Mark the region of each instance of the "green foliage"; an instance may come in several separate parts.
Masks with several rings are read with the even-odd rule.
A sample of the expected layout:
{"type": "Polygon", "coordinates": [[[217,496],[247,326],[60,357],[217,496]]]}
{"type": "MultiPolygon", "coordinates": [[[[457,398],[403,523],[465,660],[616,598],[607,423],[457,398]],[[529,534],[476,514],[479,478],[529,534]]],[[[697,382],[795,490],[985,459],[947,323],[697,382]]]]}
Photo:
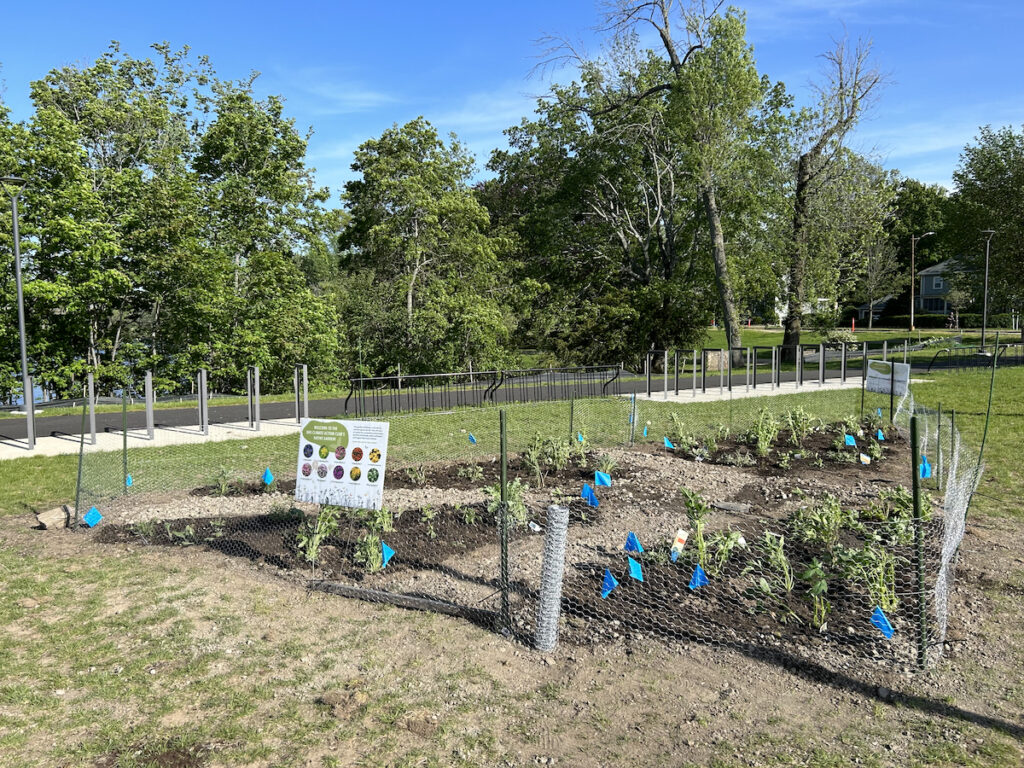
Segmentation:
{"type": "Polygon", "coordinates": [[[422,464],[414,467],[410,466],[405,469],[405,473],[409,481],[414,485],[418,487],[426,486],[427,480],[426,472],[422,464]]]}
{"type": "Polygon", "coordinates": [[[692,531],[697,560],[703,569],[707,570],[709,562],[708,555],[708,544],[705,535],[706,524],[711,513],[711,508],[703,497],[698,493],[684,487],[679,490],[684,500],[688,522],[692,531]]]}
{"type": "Polygon", "coordinates": [[[762,457],[767,457],[771,452],[772,447],[778,436],[781,426],[780,420],[767,408],[761,408],[754,423],[747,436],[747,441],[756,448],[757,454],[762,457]]]}
{"type": "Polygon", "coordinates": [[[609,454],[602,454],[599,459],[597,465],[597,471],[611,475],[617,467],[617,461],[609,454]]]}
{"type": "Polygon", "coordinates": [[[785,536],[766,531],[758,545],[759,552],[767,559],[768,571],[768,583],[776,585],[783,592],[788,594],[793,591],[795,584],[793,570],[785,549],[785,536]]]}
{"type": "Polygon", "coordinates": [[[721,576],[735,549],[745,547],[742,535],[739,531],[729,530],[716,530],[707,537],[706,546],[707,551],[706,564],[701,565],[709,575],[717,577],[721,576]]]}
{"type": "Polygon", "coordinates": [[[814,559],[811,563],[800,575],[800,579],[808,585],[808,595],[813,605],[813,626],[820,631],[825,631],[827,624],[827,619],[832,607],[826,596],[828,589],[828,577],[820,560],[814,559]]]}
{"type": "Polygon", "coordinates": [[[790,433],[790,442],[795,446],[799,448],[803,445],[804,440],[815,430],[816,423],[820,421],[814,418],[804,409],[800,406],[789,410],[783,415],[783,425],[790,433]]]}
{"type": "Polygon", "coordinates": [[[821,500],[814,504],[801,507],[792,514],[789,521],[790,528],[796,538],[808,544],[819,544],[827,548],[833,547],[838,543],[840,530],[856,522],[854,513],[843,510],[837,497],[826,493],[821,500]]]}
{"type": "Polygon", "coordinates": [[[427,537],[432,540],[435,539],[437,535],[435,526],[435,522],[437,517],[437,511],[430,505],[425,505],[420,512],[420,522],[427,526],[427,537]]]}
{"type": "Polygon", "coordinates": [[[830,553],[832,567],[844,578],[867,589],[871,603],[879,606],[888,613],[896,610],[900,602],[896,592],[895,570],[896,558],[891,552],[882,546],[870,542],[858,549],[850,549],[840,545],[830,553]]]}
{"type": "MultiPolygon", "coordinates": [[[[519,528],[524,527],[528,520],[528,509],[526,503],[526,493],[529,489],[529,485],[522,482],[519,477],[506,484],[506,501],[508,518],[512,527],[519,528]]],[[[496,522],[500,522],[501,494],[500,482],[485,488],[485,494],[488,498],[487,507],[488,514],[493,516],[496,522]]]]}
{"type": "Polygon", "coordinates": [[[360,536],[357,540],[354,553],[354,559],[356,563],[361,565],[369,572],[379,571],[383,566],[383,554],[381,538],[373,533],[367,533],[360,536]]]}
{"type": "Polygon", "coordinates": [[[542,437],[538,432],[522,452],[522,459],[526,467],[533,475],[537,482],[538,487],[543,487],[545,478],[552,471],[561,471],[568,467],[572,454],[572,442],[552,437],[542,437]]]}
{"type": "Polygon", "coordinates": [[[457,476],[475,484],[483,481],[484,477],[484,470],[480,465],[475,464],[460,466],[457,470],[457,476]]]}
{"type": "Polygon", "coordinates": [[[337,530],[339,522],[340,510],[336,507],[328,505],[322,505],[316,517],[312,519],[304,519],[296,535],[296,544],[301,554],[311,565],[314,571],[319,558],[321,548],[325,540],[334,534],[337,530]]]}

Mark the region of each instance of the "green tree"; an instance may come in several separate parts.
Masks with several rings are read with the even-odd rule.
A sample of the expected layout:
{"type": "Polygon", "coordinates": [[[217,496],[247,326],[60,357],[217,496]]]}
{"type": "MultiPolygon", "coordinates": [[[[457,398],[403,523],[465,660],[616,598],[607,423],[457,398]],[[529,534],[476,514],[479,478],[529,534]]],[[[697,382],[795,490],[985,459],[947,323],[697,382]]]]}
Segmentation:
{"type": "Polygon", "coordinates": [[[975,306],[981,307],[985,268],[985,236],[980,231],[990,229],[997,231],[991,238],[989,273],[989,313],[1024,309],[1024,286],[1020,278],[1020,268],[1024,261],[1024,128],[1019,133],[1010,126],[995,129],[985,125],[973,143],[965,146],[953,178],[955,189],[950,205],[949,241],[966,269],[960,280],[975,296],[975,306]]]}
{"type": "MultiPolygon", "coordinates": [[[[421,117],[400,127],[396,126],[358,147],[352,167],[360,176],[346,184],[344,195],[351,218],[341,237],[344,266],[351,275],[372,271],[373,280],[387,286],[364,297],[373,304],[359,313],[374,311],[383,315],[382,322],[355,327],[359,342],[368,359],[377,360],[375,372],[394,371],[399,363],[408,374],[460,369],[471,365],[478,369],[499,365],[504,359],[509,326],[502,309],[499,255],[503,247],[502,239],[489,234],[489,216],[468,185],[473,171],[473,159],[453,135],[447,144],[440,140],[435,129],[421,117]]],[[[345,300],[350,304],[359,297],[350,295],[345,300]]]]}

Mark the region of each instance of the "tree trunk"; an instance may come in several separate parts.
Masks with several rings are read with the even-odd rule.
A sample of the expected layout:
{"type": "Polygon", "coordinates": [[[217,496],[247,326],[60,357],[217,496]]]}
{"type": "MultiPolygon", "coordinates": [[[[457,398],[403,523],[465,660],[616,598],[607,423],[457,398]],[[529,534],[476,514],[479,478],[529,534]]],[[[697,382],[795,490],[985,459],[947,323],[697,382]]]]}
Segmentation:
{"type": "Polygon", "coordinates": [[[717,287],[721,301],[723,316],[723,325],[726,333],[727,345],[731,348],[737,348],[741,346],[738,318],[726,257],[724,237],[722,229],[720,213],[713,184],[707,180],[700,189],[707,217],[711,237],[717,287]]]}
{"type": "MultiPolygon", "coordinates": [[[[796,185],[794,201],[793,226],[790,247],[787,295],[787,314],[784,326],[783,347],[795,347],[800,344],[803,308],[805,292],[806,246],[806,225],[810,186],[811,153],[805,153],[798,159],[796,185]]],[[[783,349],[783,361],[794,362],[796,358],[795,350],[783,349]]]]}

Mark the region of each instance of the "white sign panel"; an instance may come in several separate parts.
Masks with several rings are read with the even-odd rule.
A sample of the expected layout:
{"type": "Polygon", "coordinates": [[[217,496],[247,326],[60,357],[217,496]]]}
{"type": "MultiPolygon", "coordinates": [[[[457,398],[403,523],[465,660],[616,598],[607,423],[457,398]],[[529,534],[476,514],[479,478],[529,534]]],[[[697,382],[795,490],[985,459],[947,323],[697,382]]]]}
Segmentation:
{"type": "Polygon", "coordinates": [[[867,391],[883,394],[893,394],[900,397],[906,394],[910,377],[910,365],[906,363],[885,362],[876,360],[869,360],[865,385],[867,391]],[[894,392],[890,392],[891,386],[894,392]]]}
{"type": "Polygon", "coordinates": [[[295,495],[297,501],[376,510],[381,508],[387,455],[389,423],[323,419],[303,419],[301,423],[295,495]]]}

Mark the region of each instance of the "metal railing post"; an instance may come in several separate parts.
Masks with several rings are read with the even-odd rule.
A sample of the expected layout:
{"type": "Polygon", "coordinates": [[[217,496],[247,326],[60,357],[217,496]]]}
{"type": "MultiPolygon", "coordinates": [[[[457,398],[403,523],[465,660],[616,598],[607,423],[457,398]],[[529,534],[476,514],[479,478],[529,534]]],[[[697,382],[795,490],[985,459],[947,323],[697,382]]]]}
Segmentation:
{"type": "Polygon", "coordinates": [[[847,342],[841,342],[841,383],[845,384],[847,376],[847,342]]]}
{"type": "Polygon", "coordinates": [[[663,374],[664,384],[663,399],[667,401],[669,396],[668,377],[668,350],[666,349],[663,353],[663,374]]]}
{"type": "Polygon", "coordinates": [[[692,397],[696,399],[697,391],[697,350],[694,348],[692,357],[693,361],[692,374],[692,397]]]}
{"type": "Polygon", "coordinates": [[[261,396],[260,389],[260,380],[259,378],[260,370],[258,366],[253,366],[253,383],[254,397],[253,401],[254,407],[254,431],[261,431],[261,405],[260,400],[261,396]]]}
{"type": "Polygon", "coordinates": [[[303,406],[302,410],[303,412],[303,418],[309,418],[308,405],[308,369],[306,363],[301,366],[302,370],[302,384],[303,406]]]}
{"type": "Polygon", "coordinates": [[[674,352],[674,392],[675,396],[679,396],[679,352],[677,348],[674,352]]]}
{"type": "Polygon", "coordinates": [[[204,436],[209,435],[208,402],[208,393],[207,388],[208,384],[207,371],[205,368],[199,370],[199,410],[201,431],[204,436]]]}
{"type": "Polygon", "coordinates": [[[647,351],[645,359],[646,383],[646,393],[649,400],[652,395],[652,390],[651,357],[651,353],[647,351]]]}
{"type": "Polygon", "coordinates": [[[154,397],[152,371],[147,371],[145,375],[145,402],[146,424],[148,439],[152,441],[155,440],[154,397]]]}
{"type": "Polygon", "coordinates": [[[301,423],[300,404],[299,373],[299,366],[296,364],[293,374],[293,387],[295,411],[295,419],[296,423],[301,423]]]}
{"type": "Polygon", "coordinates": [[[90,371],[87,375],[87,391],[88,403],[89,425],[92,445],[97,445],[95,408],[95,389],[94,374],[90,371]]]}
{"type": "Polygon", "coordinates": [[[819,386],[823,386],[825,379],[825,345],[823,342],[819,344],[819,386]]]}

